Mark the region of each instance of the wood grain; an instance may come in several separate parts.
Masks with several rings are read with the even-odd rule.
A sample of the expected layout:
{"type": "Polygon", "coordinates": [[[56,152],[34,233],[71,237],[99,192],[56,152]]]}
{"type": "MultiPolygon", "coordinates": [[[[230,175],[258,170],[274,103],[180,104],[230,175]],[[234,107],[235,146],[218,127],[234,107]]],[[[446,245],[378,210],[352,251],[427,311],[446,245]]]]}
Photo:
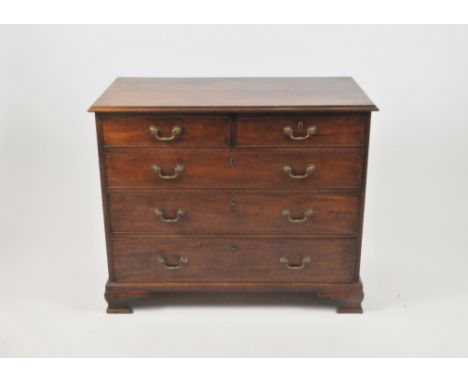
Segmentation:
{"type": "Polygon", "coordinates": [[[273,116],[269,115],[265,116],[242,116],[237,119],[237,144],[239,147],[248,146],[290,146],[296,147],[307,146],[355,146],[362,147],[364,144],[364,127],[368,117],[364,114],[354,113],[329,114],[310,113],[308,114],[293,114],[273,116]],[[307,127],[311,126],[315,126],[317,130],[315,134],[311,135],[309,139],[301,140],[293,140],[283,133],[283,126],[290,126],[293,130],[294,136],[305,136],[307,127]]]}
{"type": "Polygon", "coordinates": [[[162,233],[193,234],[214,233],[218,234],[233,233],[265,233],[281,235],[342,234],[352,235],[358,233],[360,217],[360,195],[348,195],[318,194],[307,192],[291,192],[265,191],[261,193],[234,190],[228,191],[155,192],[143,194],[121,193],[113,193],[109,195],[110,204],[111,228],[112,232],[129,232],[140,233],[145,232],[162,233]],[[154,213],[158,207],[165,212],[166,218],[176,218],[175,211],[181,207],[187,212],[177,223],[165,223],[154,213]],[[289,209],[294,219],[304,217],[304,211],[309,208],[314,211],[310,219],[302,223],[291,223],[282,214],[282,209],[289,209]]]}
{"type": "Polygon", "coordinates": [[[130,313],[134,301],[151,299],[160,292],[304,292],[335,301],[341,313],[362,313],[363,288],[359,276],[370,121],[370,112],[378,109],[351,77],[335,78],[118,78],[90,109],[96,116],[109,277],[105,294],[109,313],[130,313]],[[180,126],[183,132],[170,142],[162,142],[149,135],[149,126],[156,126],[162,136],[169,137],[174,126],[180,126]],[[151,167],[158,163],[164,175],[173,174],[175,164],[183,164],[184,170],[176,180],[160,179],[151,167]],[[283,133],[283,126],[291,126],[295,135],[302,136],[312,124],[317,132],[304,140],[294,141],[283,133]],[[290,223],[281,211],[288,208],[293,219],[304,218],[304,211],[310,208],[314,213],[304,222],[290,223]],[[175,223],[164,222],[155,213],[156,208],[163,210],[165,219],[174,219],[178,208],[184,208],[185,214],[175,223]],[[314,168],[305,179],[293,179],[283,167],[289,166],[293,175],[302,175],[313,164],[314,168]]]}
{"type": "Polygon", "coordinates": [[[159,238],[133,240],[129,239],[112,240],[112,247],[115,260],[116,280],[122,282],[186,281],[211,282],[353,282],[357,276],[354,272],[357,257],[357,243],[355,239],[263,239],[218,237],[214,238],[203,238],[197,237],[188,239],[163,237],[159,238]],[[312,260],[303,269],[291,270],[279,261],[281,256],[287,256],[292,265],[300,265],[303,259],[308,256],[312,260]],[[164,256],[170,266],[178,265],[182,256],[189,260],[178,269],[168,269],[158,261],[159,256],[164,256]],[[234,244],[237,250],[232,250],[234,244]]]}
{"type": "Polygon", "coordinates": [[[160,147],[185,147],[228,146],[229,142],[230,118],[226,116],[209,116],[191,115],[187,116],[175,115],[170,116],[153,114],[133,115],[126,114],[124,115],[111,115],[102,119],[104,145],[109,146],[137,146],[160,147]],[[161,137],[171,137],[173,127],[180,126],[183,132],[172,141],[161,141],[150,135],[149,130],[151,126],[158,127],[161,137]]]}
{"type": "Polygon", "coordinates": [[[351,77],[311,77],[307,78],[117,78],[114,82],[98,99],[90,108],[90,112],[205,112],[218,113],[229,112],[245,112],[266,111],[270,112],[285,111],[373,111],[378,109],[351,77]]]}
{"type": "Polygon", "coordinates": [[[287,189],[312,187],[317,188],[359,188],[362,180],[362,166],[363,154],[361,150],[336,150],[328,149],[300,151],[291,150],[287,151],[250,151],[230,149],[223,150],[207,149],[187,149],[181,150],[161,150],[150,153],[109,153],[105,155],[108,187],[135,187],[180,189],[187,188],[279,188],[287,189]],[[160,179],[152,168],[153,164],[160,164],[164,175],[174,174],[174,169],[177,164],[184,164],[184,172],[176,179],[168,180],[160,179]],[[312,163],[316,169],[305,179],[292,179],[282,171],[285,165],[290,166],[295,174],[304,174],[306,167],[312,163]]]}

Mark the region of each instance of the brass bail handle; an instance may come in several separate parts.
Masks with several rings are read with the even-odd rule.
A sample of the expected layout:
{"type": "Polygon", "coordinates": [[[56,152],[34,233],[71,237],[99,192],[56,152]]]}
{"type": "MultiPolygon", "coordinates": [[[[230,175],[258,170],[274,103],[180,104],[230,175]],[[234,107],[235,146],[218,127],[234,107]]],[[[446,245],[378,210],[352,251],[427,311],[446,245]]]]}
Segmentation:
{"type": "Polygon", "coordinates": [[[313,210],[309,208],[304,211],[304,216],[301,218],[292,218],[291,216],[291,212],[287,209],[283,209],[282,212],[281,211],[283,217],[287,218],[289,222],[294,223],[302,223],[307,221],[313,214],[313,210]]]}
{"type": "Polygon", "coordinates": [[[162,255],[158,256],[158,262],[162,264],[167,269],[172,270],[176,270],[181,268],[182,266],[183,265],[188,263],[188,258],[184,257],[179,257],[178,262],[178,264],[174,265],[169,265],[165,256],[160,256],[162,255]]]}
{"type": "MultiPolygon", "coordinates": [[[[306,134],[304,135],[294,135],[293,127],[289,126],[284,126],[282,129],[284,135],[289,137],[290,139],[298,141],[303,140],[305,140],[309,138],[317,133],[317,127],[315,126],[310,126],[306,128],[306,134]]],[[[298,125],[298,129],[302,129],[303,123],[299,121],[298,125]]]]}
{"type": "Polygon", "coordinates": [[[160,141],[166,142],[170,142],[176,139],[182,132],[182,127],[178,126],[174,126],[172,129],[172,135],[168,137],[164,137],[160,135],[160,131],[158,127],[154,126],[150,126],[148,130],[150,135],[160,141]]]}
{"type": "Polygon", "coordinates": [[[315,165],[313,164],[309,164],[306,168],[304,174],[294,174],[293,171],[292,167],[288,165],[283,166],[283,172],[293,179],[303,179],[308,177],[315,169],[315,165]]]}
{"type": "Polygon", "coordinates": [[[302,259],[301,264],[291,264],[289,258],[286,256],[281,256],[279,261],[280,261],[281,264],[285,264],[288,269],[293,270],[299,270],[304,268],[306,264],[309,264],[311,260],[310,256],[307,256],[302,259]]]}
{"type": "Polygon", "coordinates": [[[166,218],[163,210],[159,208],[158,208],[154,210],[155,214],[159,217],[162,222],[169,223],[175,223],[179,221],[186,213],[186,211],[182,208],[178,208],[176,211],[176,217],[174,218],[166,218]]]}
{"type": "Polygon", "coordinates": [[[182,164],[176,164],[174,168],[174,173],[170,175],[166,175],[162,173],[162,170],[160,165],[155,163],[152,167],[153,171],[157,174],[159,178],[164,179],[175,179],[179,177],[184,171],[184,165],[182,164]]]}

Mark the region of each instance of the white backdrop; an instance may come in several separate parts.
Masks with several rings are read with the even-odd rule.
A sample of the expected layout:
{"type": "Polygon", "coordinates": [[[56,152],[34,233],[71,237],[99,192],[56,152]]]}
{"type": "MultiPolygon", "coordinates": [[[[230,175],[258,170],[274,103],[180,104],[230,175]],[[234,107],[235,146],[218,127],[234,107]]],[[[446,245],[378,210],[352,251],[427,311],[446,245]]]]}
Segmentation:
{"type": "Polygon", "coordinates": [[[0,185],[0,355],[5,356],[408,356],[468,356],[468,233],[468,27],[356,26],[217,26],[1,27],[0,34],[0,185]],[[273,298],[252,298],[245,296],[227,300],[210,296],[192,302],[185,298],[164,298],[162,304],[136,309],[134,315],[106,315],[103,294],[106,272],[104,234],[99,185],[98,162],[93,115],[85,111],[116,76],[353,76],[382,111],[373,113],[362,260],[362,276],[365,288],[364,315],[336,315],[332,307],[310,306],[298,296],[291,305],[273,298]]]}

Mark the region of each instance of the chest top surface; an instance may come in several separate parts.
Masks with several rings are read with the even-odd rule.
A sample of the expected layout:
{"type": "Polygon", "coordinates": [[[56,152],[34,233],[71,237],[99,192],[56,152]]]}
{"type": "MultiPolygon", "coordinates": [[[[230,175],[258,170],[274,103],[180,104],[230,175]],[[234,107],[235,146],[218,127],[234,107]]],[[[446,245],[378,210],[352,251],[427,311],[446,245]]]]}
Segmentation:
{"type": "Polygon", "coordinates": [[[377,111],[378,109],[354,80],[350,77],[309,77],[307,78],[117,78],[89,109],[90,112],[204,112],[247,112],[280,111],[302,112],[313,111],[377,111]]]}

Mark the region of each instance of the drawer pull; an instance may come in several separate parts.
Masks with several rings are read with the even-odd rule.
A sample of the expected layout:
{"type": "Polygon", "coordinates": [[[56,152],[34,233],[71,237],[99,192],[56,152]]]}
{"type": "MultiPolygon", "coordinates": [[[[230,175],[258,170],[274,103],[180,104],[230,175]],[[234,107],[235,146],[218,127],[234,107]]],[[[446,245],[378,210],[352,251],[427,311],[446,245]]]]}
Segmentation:
{"type": "Polygon", "coordinates": [[[184,169],[184,165],[182,164],[176,164],[174,168],[174,173],[171,175],[166,175],[162,174],[162,171],[160,165],[156,164],[155,163],[152,167],[153,171],[158,174],[159,178],[164,179],[175,179],[177,178],[183,173],[184,169]]]}
{"type": "Polygon", "coordinates": [[[303,174],[293,174],[292,166],[286,165],[283,167],[283,171],[284,173],[289,175],[290,178],[295,179],[303,179],[308,177],[315,169],[315,165],[311,164],[309,164],[306,168],[305,173],[303,174]]]}
{"type": "Polygon", "coordinates": [[[282,212],[282,216],[283,216],[288,219],[289,222],[294,223],[301,223],[307,221],[313,214],[313,210],[309,208],[304,211],[304,216],[301,218],[292,218],[291,215],[290,211],[287,209],[283,209],[282,212]]]}
{"type": "Polygon", "coordinates": [[[295,136],[292,127],[288,126],[284,126],[283,129],[283,134],[289,137],[290,139],[299,141],[300,140],[305,140],[312,136],[312,135],[316,134],[317,130],[316,126],[308,126],[306,135],[300,136],[295,136]]]}
{"type": "Polygon", "coordinates": [[[179,208],[176,211],[176,217],[172,219],[171,218],[167,218],[164,216],[164,212],[163,210],[158,208],[159,209],[155,209],[154,213],[155,211],[156,216],[158,216],[162,222],[169,223],[175,223],[179,221],[186,213],[185,209],[179,208]]]}
{"type": "Polygon", "coordinates": [[[304,268],[306,264],[309,264],[311,260],[312,259],[308,256],[304,257],[302,260],[301,264],[297,265],[293,264],[291,264],[287,256],[281,256],[280,259],[280,263],[282,264],[286,264],[286,266],[288,269],[295,270],[299,270],[304,268]]]}
{"type": "Polygon", "coordinates": [[[174,126],[172,129],[172,135],[168,137],[164,137],[160,135],[159,128],[150,125],[149,130],[150,135],[160,141],[169,142],[173,141],[174,140],[181,134],[182,130],[183,129],[179,126],[174,126]]]}
{"type": "Polygon", "coordinates": [[[164,265],[165,268],[171,270],[176,270],[181,268],[183,264],[187,264],[188,262],[188,258],[184,257],[179,257],[178,264],[174,265],[169,265],[167,262],[167,258],[163,256],[158,256],[158,262],[164,265]]]}

